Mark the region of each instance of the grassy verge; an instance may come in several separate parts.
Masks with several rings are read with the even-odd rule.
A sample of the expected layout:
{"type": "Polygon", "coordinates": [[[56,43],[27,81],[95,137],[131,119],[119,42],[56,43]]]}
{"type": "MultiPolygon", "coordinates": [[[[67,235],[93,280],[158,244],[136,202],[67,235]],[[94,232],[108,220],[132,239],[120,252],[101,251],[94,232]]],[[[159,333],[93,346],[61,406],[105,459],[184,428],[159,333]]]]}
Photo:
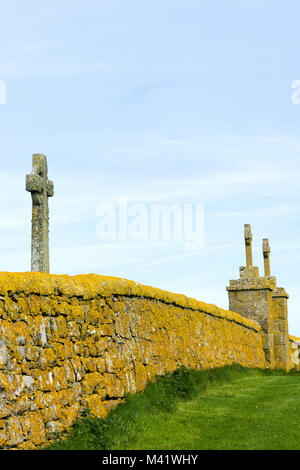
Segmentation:
{"type": "Polygon", "coordinates": [[[93,417],[86,409],[83,415],[74,425],[68,437],[57,441],[47,448],[51,450],[144,449],[196,450],[207,449],[300,449],[300,373],[294,371],[290,372],[243,368],[235,365],[226,367],[201,371],[180,368],[173,373],[162,377],[158,377],[156,381],[148,384],[144,392],[126,396],[126,402],[121,404],[104,419],[93,417]]]}

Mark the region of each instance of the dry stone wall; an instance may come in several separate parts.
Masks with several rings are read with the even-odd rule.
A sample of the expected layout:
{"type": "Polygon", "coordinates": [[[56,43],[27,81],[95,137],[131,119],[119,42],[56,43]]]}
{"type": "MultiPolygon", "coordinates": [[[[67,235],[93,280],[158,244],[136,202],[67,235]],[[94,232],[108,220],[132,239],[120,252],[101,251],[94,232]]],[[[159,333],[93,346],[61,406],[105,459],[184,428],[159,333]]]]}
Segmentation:
{"type": "Polygon", "coordinates": [[[289,369],[295,369],[300,370],[300,338],[295,337],[295,336],[290,335],[288,336],[289,340],[289,369]]]}
{"type": "Polygon", "coordinates": [[[147,382],[182,365],[195,368],[209,368],[235,363],[248,367],[265,367],[261,328],[255,321],[244,318],[238,314],[179,295],[137,284],[128,280],[94,275],[62,276],[39,273],[0,273],[0,448],[35,449],[53,438],[55,433],[65,431],[73,424],[82,408],[89,408],[96,416],[104,416],[123,399],[126,393],[143,390],[147,382]]]}

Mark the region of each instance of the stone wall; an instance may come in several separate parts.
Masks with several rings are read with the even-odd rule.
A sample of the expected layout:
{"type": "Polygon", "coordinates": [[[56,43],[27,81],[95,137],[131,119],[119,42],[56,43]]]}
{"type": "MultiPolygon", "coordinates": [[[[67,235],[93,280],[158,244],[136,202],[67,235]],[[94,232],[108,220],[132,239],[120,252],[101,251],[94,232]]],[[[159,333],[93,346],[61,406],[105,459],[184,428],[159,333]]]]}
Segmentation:
{"type": "Polygon", "coordinates": [[[259,277],[258,267],[240,267],[240,279],[230,281],[230,285],[226,288],[229,296],[229,306],[230,310],[234,311],[246,318],[256,321],[262,327],[263,342],[263,346],[267,362],[270,368],[275,365],[274,348],[273,321],[273,300],[272,295],[273,291],[276,287],[276,281],[275,277],[259,277]]]}
{"type": "Polygon", "coordinates": [[[0,273],[0,448],[35,449],[54,437],[53,433],[66,431],[78,416],[80,409],[88,407],[95,415],[103,416],[129,392],[143,390],[147,382],[156,376],[172,371],[182,365],[195,368],[209,368],[235,363],[248,367],[265,367],[261,328],[257,323],[238,314],[179,295],[140,285],[128,280],[93,275],[61,276],[38,273],[0,273]]]}
{"type": "Polygon", "coordinates": [[[289,335],[289,369],[293,369],[292,368],[300,370],[300,338],[299,338],[289,335]]]}

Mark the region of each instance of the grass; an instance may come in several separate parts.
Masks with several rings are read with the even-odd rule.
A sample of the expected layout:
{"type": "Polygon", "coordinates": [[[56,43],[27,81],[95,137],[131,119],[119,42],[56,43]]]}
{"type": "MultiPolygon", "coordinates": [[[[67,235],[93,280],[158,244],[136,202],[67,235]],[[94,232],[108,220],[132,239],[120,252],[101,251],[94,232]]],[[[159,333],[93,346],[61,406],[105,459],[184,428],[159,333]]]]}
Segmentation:
{"type": "Polygon", "coordinates": [[[238,449],[263,450],[300,450],[300,373],[293,371],[287,372],[256,369],[248,369],[235,365],[226,367],[202,371],[198,371],[181,368],[164,377],[158,377],[156,381],[148,384],[144,392],[128,395],[125,402],[121,404],[104,419],[93,417],[86,409],[81,418],[76,422],[67,438],[63,437],[54,442],[47,450],[95,450],[99,449],[146,450],[234,450],[238,449]]]}

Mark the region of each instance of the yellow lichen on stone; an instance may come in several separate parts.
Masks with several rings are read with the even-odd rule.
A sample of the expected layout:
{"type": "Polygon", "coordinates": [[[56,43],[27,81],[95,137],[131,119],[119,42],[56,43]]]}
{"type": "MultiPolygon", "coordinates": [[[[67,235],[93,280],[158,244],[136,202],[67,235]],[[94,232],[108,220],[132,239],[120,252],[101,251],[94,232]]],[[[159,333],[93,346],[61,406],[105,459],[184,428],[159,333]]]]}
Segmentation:
{"type": "Polygon", "coordinates": [[[299,370],[300,368],[300,338],[290,335],[289,336],[289,359],[289,367],[290,369],[295,368],[299,370]]]}
{"type": "Polygon", "coordinates": [[[39,273],[0,273],[0,294],[4,299],[0,306],[0,387],[5,397],[5,402],[0,411],[0,445],[4,448],[33,449],[52,439],[53,433],[67,431],[78,416],[81,408],[88,407],[96,416],[104,416],[123,399],[127,393],[142,390],[155,376],[171,372],[181,365],[202,369],[238,363],[247,367],[265,367],[265,362],[261,331],[261,327],[255,322],[232,312],[186,297],[139,284],[124,279],[94,275],[62,276],[39,273]]]}

